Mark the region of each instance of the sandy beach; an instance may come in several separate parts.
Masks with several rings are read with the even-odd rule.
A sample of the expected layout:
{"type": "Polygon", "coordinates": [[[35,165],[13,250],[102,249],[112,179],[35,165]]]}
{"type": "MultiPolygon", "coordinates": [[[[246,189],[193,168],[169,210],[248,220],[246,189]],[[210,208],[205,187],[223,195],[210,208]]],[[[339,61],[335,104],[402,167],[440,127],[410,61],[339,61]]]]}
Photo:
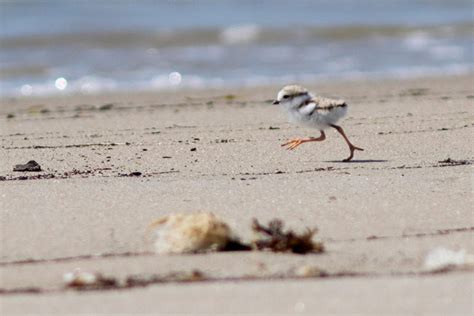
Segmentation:
{"type": "Polygon", "coordinates": [[[291,125],[279,107],[270,104],[281,86],[215,90],[211,89],[19,98],[2,98],[0,109],[2,158],[0,162],[1,196],[0,299],[2,314],[126,313],[281,314],[340,314],[405,315],[434,314],[467,315],[473,313],[474,277],[472,268],[457,267],[434,273],[424,269],[425,256],[438,247],[474,254],[473,180],[474,76],[467,75],[395,80],[364,80],[304,84],[311,90],[328,97],[343,97],[350,106],[348,115],[341,123],[353,143],[363,148],[349,164],[340,161],[348,155],[346,144],[335,131],[328,131],[325,142],[302,145],[295,151],[284,150],[279,145],[294,137],[318,136],[318,132],[291,125]],[[310,227],[318,227],[316,238],[324,243],[326,250],[323,254],[296,255],[265,252],[234,252],[164,256],[150,254],[151,247],[145,236],[146,227],[155,219],[171,213],[210,211],[225,220],[245,240],[252,238],[250,226],[253,217],[265,222],[273,218],[281,218],[287,227],[300,230],[310,227]],[[148,280],[161,275],[161,282],[129,282],[129,286],[104,290],[78,291],[64,287],[62,275],[77,268],[99,272],[122,283],[140,276],[148,280]],[[41,172],[14,172],[12,166],[34,160],[43,168],[41,172]],[[168,276],[199,271],[200,280],[178,279],[168,276]],[[320,274],[304,277],[297,273],[303,266],[320,270],[320,274]]]}

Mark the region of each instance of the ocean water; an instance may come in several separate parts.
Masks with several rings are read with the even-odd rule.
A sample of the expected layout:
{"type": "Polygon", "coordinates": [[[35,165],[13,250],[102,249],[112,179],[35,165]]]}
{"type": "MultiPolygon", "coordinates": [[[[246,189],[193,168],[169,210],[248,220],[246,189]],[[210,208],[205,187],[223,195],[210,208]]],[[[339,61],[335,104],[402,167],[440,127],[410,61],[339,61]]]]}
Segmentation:
{"type": "Polygon", "coordinates": [[[88,94],[104,91],[197,88],[256,85],[271,83],[285,83],[306,80],[323,80],[381,77],[406,77],[430,74],[452,74],[467,73],[473,70],[474,9],[472,0],[324,0],[306,1],[254,0],[170,0],[164,1],[130,0],[96,0],[0,0],[0,92],[2,96],[78,93],[88,94]]]}

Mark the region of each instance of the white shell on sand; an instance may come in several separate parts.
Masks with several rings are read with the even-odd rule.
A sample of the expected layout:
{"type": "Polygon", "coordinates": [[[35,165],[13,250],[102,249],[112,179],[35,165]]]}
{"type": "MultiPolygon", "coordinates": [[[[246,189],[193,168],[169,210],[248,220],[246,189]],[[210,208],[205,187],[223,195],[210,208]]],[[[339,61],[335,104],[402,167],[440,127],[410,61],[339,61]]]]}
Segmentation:
{"type": "Polygon", "coordinates": [[[450,267],[461,266],[468,264],[470,260],[466,259],[471,257],[466,255],[466,250],[464,249],[458,251],[454,251],[444,248],[440,247],[432,250],[428,253],[425,259],[424,264],[425,269],[432,271],[438,270],[450,267]]]}
{"type": "Polygon", "coordinates": [[[100,278],[96,273],[87,272],[85,271],[81,271],[80,269],[76,269],[76,270],[72,272],[68,272],[63,274],[63,279],[64,283],[68,286],[78,286],[78,287],[82,286],[93,285],[97,283],[100,278]]]}

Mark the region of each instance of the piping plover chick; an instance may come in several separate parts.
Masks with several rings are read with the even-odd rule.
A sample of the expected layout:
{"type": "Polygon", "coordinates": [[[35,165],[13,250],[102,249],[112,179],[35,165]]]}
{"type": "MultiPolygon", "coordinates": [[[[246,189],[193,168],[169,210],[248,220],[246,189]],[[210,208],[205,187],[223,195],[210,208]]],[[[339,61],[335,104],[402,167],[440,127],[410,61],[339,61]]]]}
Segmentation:
{"type": "Polygon", "coordinates": [[[348,145],[350,150],[350,156],[342,161],[349,161],[353,158],[353,154],[355,150],[363,151],[363,149],[356,146],[351,143],[345,134],[344,130],[336,124],[340,119],[346,115],[348,106],[345,101],[326,98],[312,95],[308,90],[298,85],[288,85],[278,92],[277,99],[272,103],[281,105],[288,114],[291,121],[307,127],[315,128],[320,130],[321,135],[316,138],[294,139],[282,144],[283,147],[288,146],[287,149],[292,150],[304,143],[322,141],[326,138],[324,130],[331,127],[337,130],[342,136],[348,145]]]}

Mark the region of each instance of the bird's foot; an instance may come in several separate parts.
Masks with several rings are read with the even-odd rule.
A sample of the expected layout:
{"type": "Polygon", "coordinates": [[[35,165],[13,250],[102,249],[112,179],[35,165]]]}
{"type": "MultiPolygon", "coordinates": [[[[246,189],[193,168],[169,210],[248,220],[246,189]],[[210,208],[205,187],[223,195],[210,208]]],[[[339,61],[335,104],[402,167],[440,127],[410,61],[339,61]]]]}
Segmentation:
{"type": "Polygon", "coordinates": [[[288,141],[288,142],[281,145],[283,147],[288,146],[287,149],[288,150],[292,150],[294,149],[303,143],[304,143],[304,140],[300,139],[295,139],[288,141]]]}
{"type": "Polygon", "coordinates": [[[346,162],[348,162],[352,160],[354,151],[356,150],[360,151],[364,151],[365,150],[359,147],[354,146],[350,146],[350,150],[351,152],[349,157],[341,161],[346,162]]]}

